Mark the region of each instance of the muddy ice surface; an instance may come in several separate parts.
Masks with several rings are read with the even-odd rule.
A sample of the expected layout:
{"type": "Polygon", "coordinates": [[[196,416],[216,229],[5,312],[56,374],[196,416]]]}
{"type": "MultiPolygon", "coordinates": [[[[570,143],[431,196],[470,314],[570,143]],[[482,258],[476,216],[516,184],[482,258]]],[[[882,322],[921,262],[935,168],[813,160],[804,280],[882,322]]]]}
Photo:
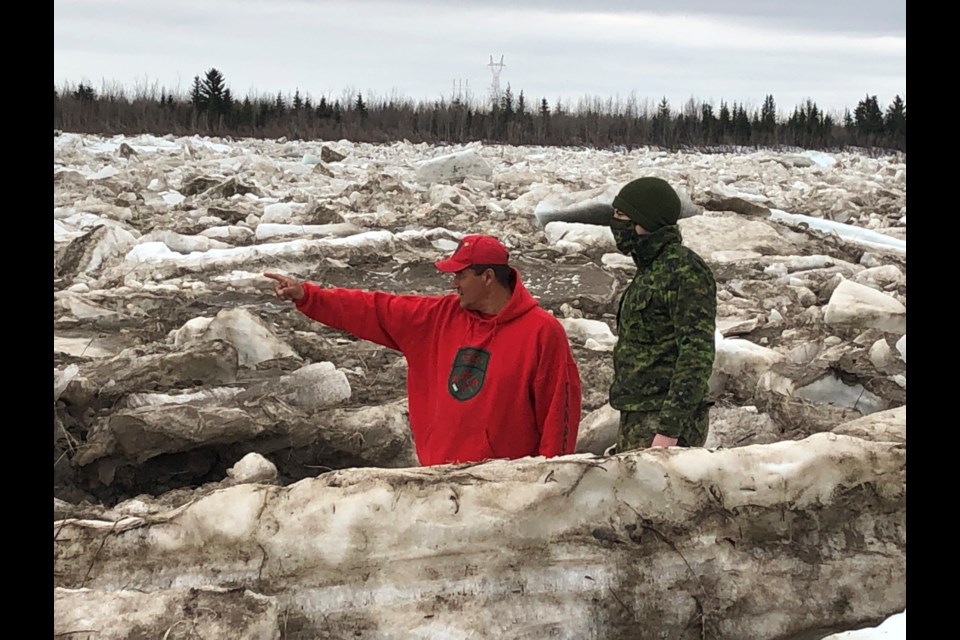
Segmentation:
{"type": "MultiPolygon", "coordinates": [[[[253,580],[254,549],[272,536],[262,528],[218,532],[185,524],[172,513],[250,487],[260,487],[279,527],[296,514],[279,506],[302,483],[381,469],[392,492],[417,491],[413,473],[439,482],[450,469],[418,469],[406,420],[405,364],[401,355],[310,321],[274,296],[263,271],[281,271],[321,284],[408,293],[443,294],[450,282],[432,263],[451,252],[463,232],[489,232],[503,239],[529,290],[564,323],[580,368],[584,392],[579,454],[599,461],[616,436],[617,413],[606,404],[618,297],[635,271],[629,259],[617,254],[608,229],[583,222],[634,176],[659,175],[677,186],[683,202],[682,234],[713,268],[718,280],[718,327],[708,451],[744,450],[725,470],[749,475],[752,455],[776,467],[762,447],[785,442],[806,451],[824,484],[843,478],[844,507],[862,514],[830,536],[826,513],[781,503],[806,527],[822,527],[837,570],[898,584],[903,568],[902,496],[892,488],[878,501],[876,479],[857,478],[870,464],[845,471],[815,443],[827,435],[863,443],[850,449],[849,460],[884,460],[883,482],[902,483],[906,432],[906,256],[905,157],[807,153],[671,154],[647,149],[624,153],[567,149],[366,144],[153,137],[108,138],[62,134],[54,141],[54,529],[84,531],[95,541],[113,540],[134,555],[165,557],[163,536],[237,535],[252,555],[242,558],[203,557],[200,574],[161,570],[159,581],[57,578],[58,623],[70,627],[87,606],[103,612],[138,608],[136,589],[156,591],[155,612],[143,610],[144,624],[171,637],[217,620],[164,614],[202,599],[223,616],[252,597],[262,615],[237,627],[256,637],[319,637],[317,608],[334,596],[325,573],[303,574],[312,601],[293,601],[272,581],[285,575],[279,564],[253,580]],[[228,580],[229,567],[247,567],[228,580]],[[885,549],[874,562],[868,548],[885,549]]],[[[593,545],[622,549],[599,527],[583,547],[575,514],[560,507],[553,517],[570,522],[561,551],[514,565],[530,586],[574,557],[595,557],[597,577],[610,570],[593,545]]],[[[803,604],[784,599],[780,624],[746,613],[748,600],[726,593],[735,622],[712,629],[719,638],[754,629],[762,637],[818,637],[803,604]]],[[[889,589],[873,599],[851,590],[824,629],[845,629],[901,610],[900,591],[889,589]]],[[[457,633],[447,612],[460,606],[443,587],[457,563],[425,560],[439,583],[410,582],[439,604],[423,615],[425,633],[457,633]]],[[[639,453],[650,476],[617,467],[615,482],[642,492],[666,454],[696,486],[696,464],[713,464],[696,452],[639,453]]],[[[355,590],[336,622],[364,637],[387,637],[395,618],[372,620],[364,607],[386,596],[355,590]]],[[[625,633],[624,611],[608,591],[621,584],[637,598],[650,596],[619,575],[594,594],[599,638],[625,633]]],[[[102,559],[55,541],[55,554],[66,573],[96,575],[102,559]]],[[[568,600],[538,600],[545,626],[530,627],[531,637],[563,621],[568,600]]],[[[675,525],[680,546],[728,529],[702,514],[698,530],[675,525]]],[[[813,537],[793,569],[812,572],[827,549],[813,537]]],[[[719,601],[678,604],[677,625],[697,619],[719,601]]],[[[487,463],[476,478],[503,482],[514,463],[487,463]]],[[[508,618],[515,613],[498,598],[515,587],[475,591],[508,618]]],[[[647,547],[626,553],[663,570],[672,564],[647,547]]],[[[409,575],[372,571],[384,588],[404,589],[409,575]]],[[[625,526],[625,512],[611,503],[593,515],[625,526]]],[[[464,514],[475,518],[517,518],[509,499],[495,515],[464,514]]],[[[512,490],[521,497],[545,477],[529,477],[512,490]]],[[[427,503],[454,504],[440,491],[421,494],[427,503]]],[[[747,571],[744,557],[733,554],[724,570],[747,571]]],[[[325,509],[339,502],[333,493],[328,503],[299,503],[297,509],[325,509]]],[[[381,500],[375,491],[356,502],[362,511],[381,500]]],[[[561,593],[584,595],[563,581],[550,583],[561,593]]],[[[787,562],[773,547],[763,547],[773,564],[787,562]]],[[[472,475],[460,475],[454,484],[469,492],[472,475]]],[[[774,526],[756,536],[793,535],[774,526]]],[[[701,637],[694,623],[676,637],[701,637]]],[[[398,541],[397,558],[411,553],[398,541]]],[[[802,589],[818,589],[814,576],[802,589]]]]}

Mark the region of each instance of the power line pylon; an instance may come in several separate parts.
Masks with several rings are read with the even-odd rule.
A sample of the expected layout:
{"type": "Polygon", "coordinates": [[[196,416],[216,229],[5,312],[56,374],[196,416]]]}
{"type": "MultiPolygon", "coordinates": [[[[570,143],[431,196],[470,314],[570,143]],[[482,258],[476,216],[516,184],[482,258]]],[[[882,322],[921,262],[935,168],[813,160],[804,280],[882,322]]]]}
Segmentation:
{"type": "Polygon", "coordinates": [[[487,66],[491,70],[493,77],[490,92],[491,103],[494,105],[498,104],[500,99],[501,94],[499,82],[499,77],[502,70],[505,66],[502,54],[499,62],[495,63],[491,54],[490,58],[490,62],[487,66]]]}

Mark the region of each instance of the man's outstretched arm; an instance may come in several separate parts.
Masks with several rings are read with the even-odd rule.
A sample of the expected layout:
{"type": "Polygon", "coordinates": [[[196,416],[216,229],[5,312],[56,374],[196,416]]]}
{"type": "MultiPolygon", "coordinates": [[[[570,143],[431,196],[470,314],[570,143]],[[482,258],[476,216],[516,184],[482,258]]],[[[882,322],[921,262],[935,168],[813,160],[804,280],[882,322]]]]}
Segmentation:
{"type": "Polygon", "coordinates": [[[432,311],[436,306],[440,298],[432,296],[413,296],[340,288],[328,289],[281,274],[265,273],[265,277],[275,280],[274,291],[280,299],[293,301],[300,312],[314,320],[336,329],[348,332],[359,338],[402,352],[418,337],[422,340],[434,315],[432,311]]]}

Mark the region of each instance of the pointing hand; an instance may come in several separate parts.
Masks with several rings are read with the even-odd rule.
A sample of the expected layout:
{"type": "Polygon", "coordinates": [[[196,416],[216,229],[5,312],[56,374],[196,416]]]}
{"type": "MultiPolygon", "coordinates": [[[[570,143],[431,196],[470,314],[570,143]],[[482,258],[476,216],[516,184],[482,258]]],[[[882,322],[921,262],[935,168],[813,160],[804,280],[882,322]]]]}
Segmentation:
{"type": "Polygon", "coordinates": [[[290,300],[296,302],[300,300],[304,297],[305,293],[303,286],[299,281],[292,277],[280,274],[267,272],[262,275],[275,281],[274,290],[278,298],[285,300],[290,300]]]}

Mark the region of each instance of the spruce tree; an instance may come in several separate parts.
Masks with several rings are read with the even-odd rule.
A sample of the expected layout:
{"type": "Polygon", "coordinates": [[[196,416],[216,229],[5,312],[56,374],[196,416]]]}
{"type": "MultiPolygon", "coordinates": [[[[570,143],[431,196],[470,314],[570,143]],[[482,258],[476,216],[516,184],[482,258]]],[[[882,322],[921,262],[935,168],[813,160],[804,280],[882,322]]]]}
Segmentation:
{"type": "Polygon", "coordinates": [[[725,101],[721,101],[718,121],[719,135],[719,139],[721,143],[726,143],[726,136],[732,133],[732,120],[730,111],[725,101]]]}
{"type": "Polygon", "coordinates": [[[890,144],[895,148],[902,151],[906,151],[905,147],[906,135],[906,108],[903,99],[897,94],[893,101],[887,109],[884,119],[884,128],[890,144]]]}
{"type": "Polygon", "coordinates": [[[206,110],[207,106],[207,101],[204,94],[199,76],[194,76],[193,83],[191,90],[191,102],[195,109],[201,112],[206,110]]]}
{"type": "Polygon", "coordinates": [[[212,68],[207,71],[199,89],[206,107],[218,114],[223,114],[227,113],[232,105],[230,103],[232,99],[226,91],[224,78],[221,72],[214,68],[212,68]]]}
{"type": "Polygon", "coordinates": [[[708,103],[703,103],[701,107],[701,117],[703,133],[703,139],[706,144],[713,144],[717,142],[717,130],[718,126],[716,117],[714,114],[712,105],[708,103]]]}
{"type": "Polygon", "coordinates": [[[514,113],[514,98],[510,84],[508,83],[506,90],[504,91],[500,101],[501,110],[504,120],[509,121],[512,117],[514,113]]]}
{"type": "Polygon", "coordinates": [[[761,109],[760,120],[758,128],[764,135],[767,143],[774,143],[776,140],[776,106],[773,96],[768,94],[765,98],[761,109]]]}
{"type": "Polygon", "coordinates": [[[864,99],[859,102],[854,112],[855,126],[857,132],[861,143],[872,143],[875,137],[882,134],[884,128],[883,115],[879,107],[876,96],[867,95],[864,99]]]}
{"type": "Polygon", "coordinates": [[[96,93],[92,87],[81,82],[73,93],[74,97],[82,102],[93,102],[96,98],[96,93]]]}
{"type": "Polygon", "coordinates": [[[751,139],[751,126],[749,118],[743,105],[738,105],[734,104],[734,131],[737,144],[742,145],[750,144],[751,139]]]}

